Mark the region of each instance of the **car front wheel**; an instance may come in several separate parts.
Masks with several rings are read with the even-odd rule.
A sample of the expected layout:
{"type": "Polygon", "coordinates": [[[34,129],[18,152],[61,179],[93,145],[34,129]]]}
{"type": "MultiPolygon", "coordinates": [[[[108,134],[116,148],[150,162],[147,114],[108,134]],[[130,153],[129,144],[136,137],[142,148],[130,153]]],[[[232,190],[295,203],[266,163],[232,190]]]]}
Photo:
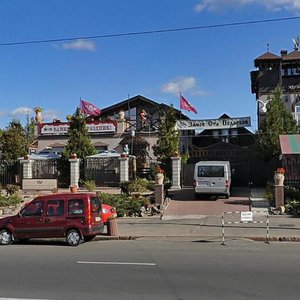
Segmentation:
{"type": "Polygon", "coordinates": [[[0,231],[0,245],[8,245],[12,243],[13,241],[13,236],[11,232],[6,229],[4,229],[0,231]]]}
{"type": "Polygon", "coordinates": [[[76,230],[69,230],[66,236],[66,243],[70,246],[77,246],[79,245],[81,241],[81,237],[79,232],[76,230]]]}

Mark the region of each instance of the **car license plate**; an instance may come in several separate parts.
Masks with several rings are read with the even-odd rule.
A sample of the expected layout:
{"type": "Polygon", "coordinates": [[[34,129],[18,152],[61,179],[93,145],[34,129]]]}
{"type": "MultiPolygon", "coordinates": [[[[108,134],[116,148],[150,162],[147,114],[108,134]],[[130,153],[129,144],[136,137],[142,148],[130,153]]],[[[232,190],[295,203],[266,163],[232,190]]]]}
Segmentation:
{"type": "Polygon", "coordinates": [[[95,217],[95,221],[97,221],[97,222],[101,220],[102,219],[98,216],[99,217],[95,217]]]}
{"type": "Polygon", "coordinates": [[[207,181],[201,181],[200,180],[199,185],[203,185],[208,186],[209,184],[209,182],[207,181]]]}

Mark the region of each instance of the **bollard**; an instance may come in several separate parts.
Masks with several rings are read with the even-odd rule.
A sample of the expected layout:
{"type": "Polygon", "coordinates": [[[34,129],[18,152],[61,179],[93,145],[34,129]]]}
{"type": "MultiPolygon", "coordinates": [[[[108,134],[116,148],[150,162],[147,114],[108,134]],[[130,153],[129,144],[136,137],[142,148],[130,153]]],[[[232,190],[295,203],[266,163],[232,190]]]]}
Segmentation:
{"type": "Polygon", "coordinates": [[[117,219],[115,218],[111,219],[108,219],[107,224],[107,235],[110,236],[118,236],[118,232],[117,219]]]}

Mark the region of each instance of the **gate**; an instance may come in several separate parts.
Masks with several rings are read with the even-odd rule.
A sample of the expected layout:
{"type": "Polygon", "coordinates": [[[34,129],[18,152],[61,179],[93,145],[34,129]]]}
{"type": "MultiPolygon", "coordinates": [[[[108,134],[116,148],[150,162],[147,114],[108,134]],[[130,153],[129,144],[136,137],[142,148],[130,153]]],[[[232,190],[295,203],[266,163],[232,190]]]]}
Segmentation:
{"type": "Polygon", "coordinates": [[[120,166],[119,157],[89,157],[84,159],[84,172],[80,176],[81,181],[92,180],[94,181],[97,187],[119,187],[120,183],[120,172],[119,170],[120,166]]]}
{"type": "Polygon", "coordinates": [[[58,160],[50,159],[52,160],[34,160],[32,164],[32,178],[35,179],[57,179],[58,177],[58,160]]]}

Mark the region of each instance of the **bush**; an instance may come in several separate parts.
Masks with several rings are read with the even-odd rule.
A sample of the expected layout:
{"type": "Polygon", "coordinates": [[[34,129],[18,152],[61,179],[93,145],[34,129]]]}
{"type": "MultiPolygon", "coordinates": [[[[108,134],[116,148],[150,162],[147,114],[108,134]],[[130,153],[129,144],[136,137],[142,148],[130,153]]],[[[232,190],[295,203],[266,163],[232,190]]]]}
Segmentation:
{"type": "Polygon", "coordinates": [[[86,189],[91,192],[95,191],[96,187],[95,181],[93,180],[85,180],[87,181],[83,181],[83,183],[86,189]]]}
{"type": "Polygon", "coordinates": [[[16,206],[22,202],[22,198],[16,193],[15,193],[12,195],[7,196],[1,195],[0,196],[0,206],[3,207],[16,206]]]}
{"type": "Polygon", "coordinates": [[[98,192],[98,194],[103,203],[107,204],[116,208],[118,216],[140,216],[141,211],[141,207],[143,206],[147,203],[147,199],[144,197],[132,197],[126,194],[109,194],[101,192],[98,192]]]}
{"type": "Polygon", "coordinates": [[[152,191],[154,190],[153,182],[150,181],[144,178],[136,178],[135,180],[121,183],[121,185],[120,185],[122,193],[124,193],[128,195],[133,192],[142,193],[152,191]]]}

